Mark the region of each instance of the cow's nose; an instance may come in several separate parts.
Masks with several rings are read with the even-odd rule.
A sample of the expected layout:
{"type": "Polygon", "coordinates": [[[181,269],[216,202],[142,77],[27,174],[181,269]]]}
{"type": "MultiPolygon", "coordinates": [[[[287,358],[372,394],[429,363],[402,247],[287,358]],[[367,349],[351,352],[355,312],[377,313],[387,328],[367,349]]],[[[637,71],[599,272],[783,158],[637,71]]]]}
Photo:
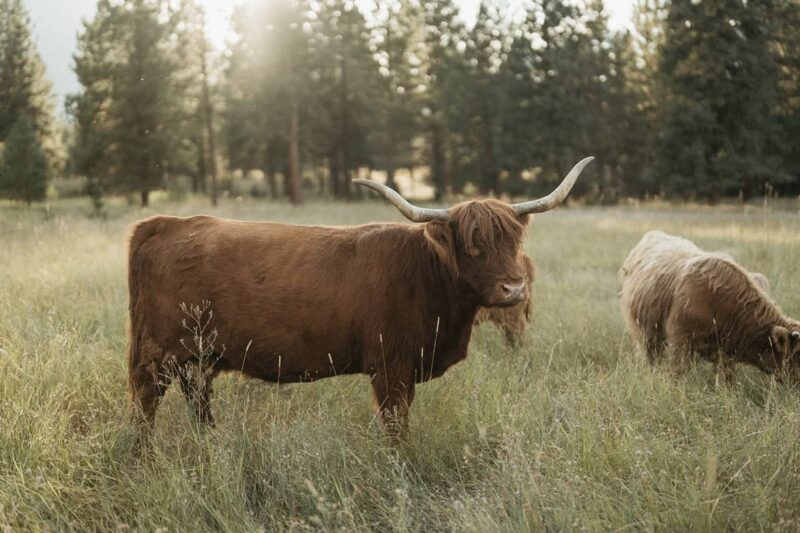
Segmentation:
{"type": "Polygon", "coordinates": [[[506,301],[515,301],[521,299],[526,286],[525,280],[521,282],[516,284],[508,283],[501,284],[501,288],[506,301]]]}

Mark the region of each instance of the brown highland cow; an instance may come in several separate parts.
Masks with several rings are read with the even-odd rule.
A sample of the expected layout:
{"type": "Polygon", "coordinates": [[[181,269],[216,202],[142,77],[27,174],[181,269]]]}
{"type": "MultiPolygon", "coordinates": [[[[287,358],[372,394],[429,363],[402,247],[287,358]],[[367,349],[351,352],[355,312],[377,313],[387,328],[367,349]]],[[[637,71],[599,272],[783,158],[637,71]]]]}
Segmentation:
{"type": "Polygon", "coordinates": [[[532,259],[526,254],[522,254],[522,259],[525,268],[526,288],[523,301],[513,306],[484,308],[480,309],[476,317],[476,325],[487,321],[492,322],[505,334],[507,341],[511,344],[515,344],[521,340],[526,328],[532,317],[533,305],[532,287],[535,277],[535,265],[532,259]]]}
{"type": "Polygon", "coordinates": [[[688,240],[652,230],[645,235],[627,257],[620,272],[622,284],[621,301],[628,327],[633,337],[645,351],[651,364],[660,358],[664,348],[670,348],[680,359],[687,360],[696,354],[715,363],[719,377],[729,382],[733,377],[734,364],[738,362],[752,365],[767,373],[774,374],[788,372],[795,377],[800,377],[800,322],[784,315],[767,293],[768,284],[764,275],[748,273],[726,254],[705,252],[688,240]]]}
{"type": "Polygon", "coordinates": [[[495,200],[468,201],[443,210],[413,206],[389,187],[367,180],[355,181],[374,190],[397,207],[414,225],[391,223],[343,227],[304,226],[261,222],[242,222],[206,216],[183,217],[155,216],[134,227],[129,250],[130,341],[129,350],[129,386],[135,411],[147,425],[152,424],[158,403],[171,379],[177,376],[197,418],[213,424],[208,397],[211,381],[220,371],[233,370],[274,383],[301,382],[346,374],[366,374],[371,381],[375,406],[392,436],[405,429],[408,410],[414,398],[415,384],[441,376],[449,367],[465,358],[478,307],[512,306],[522,302],[526,293],[526,274],[519,254],[530,214],[551,210],[564,200],[591,157],[579,162],[556,189],[544,198],[512,205],[495,200]],[[204,351],[192,349],[192,336],[182,324],[181,304],[193,305],[210,301],[217,350],[199,360],[204,351]]]}

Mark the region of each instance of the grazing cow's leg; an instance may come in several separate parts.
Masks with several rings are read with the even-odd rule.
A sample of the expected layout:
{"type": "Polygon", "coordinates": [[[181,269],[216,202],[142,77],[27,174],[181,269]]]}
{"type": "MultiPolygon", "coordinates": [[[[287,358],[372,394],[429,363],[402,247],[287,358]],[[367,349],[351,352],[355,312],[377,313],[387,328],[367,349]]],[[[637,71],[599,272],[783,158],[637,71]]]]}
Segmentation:
{"type": "Polygon", "coordinates": [[[210,404],[211,385],[214,375],[203,372],[198,363],[187,363],[180,368],[178,372],[182,390],[189,406],[190,411],[198,423],[211,427],[215,427],[215,422],[211,411],[210,404]]]}
{"type": "Polygon", "coordinates": [[[387,433],[391,439],[398,440],[408,429],[408,413],[415,394],[415,386],[413,372],[399,372],[395,374],[388,374],[384,372],[380,372],[373,375],[372,380],[374,407],[381,419],[387,433]]]}
{"type": "Polygon", "coordinates": [[[678,312],[673,309],[665,322],[664,333],[665,339],[673,360],[673,368],[678,375],[685,374],[694,363],[699,341],[696,337],[694,326],[691,322],[691,317],[687,317],[684,313],[678,312]]]}
{"type": "Polygon", "coordinates": [[[693,364],[696,347],[691,334],[679,334],[671,333],[667,345],[671,357],[673,370],[679,375],[685,374],[693,364]]]}
{"type": "Polygon", "coordinates": [[[646,339],[644,348],[645,350],[648,362],[651,366],[656,364],[661,359],[664,346],[663,340],[657,335],[653,335],[646,339]]]}
{"type": "Polygon", "coordinates": [[[169,385],[172,376],[165,369],[162,364],[164,351],[148,338],[143,338],[131,345],[129,357],[129,389],[131,396],[133,415],[135,419],[147,429],[152,428],[155,418],[155,413],[159,403],[169,385]]]}
{"type": "Polygon", "coordinates": [[[715,366],[715,386],[726,385],[733,385],[735,374],[735,360],[721,351],[717,351],[714,362],[715,366]]]}

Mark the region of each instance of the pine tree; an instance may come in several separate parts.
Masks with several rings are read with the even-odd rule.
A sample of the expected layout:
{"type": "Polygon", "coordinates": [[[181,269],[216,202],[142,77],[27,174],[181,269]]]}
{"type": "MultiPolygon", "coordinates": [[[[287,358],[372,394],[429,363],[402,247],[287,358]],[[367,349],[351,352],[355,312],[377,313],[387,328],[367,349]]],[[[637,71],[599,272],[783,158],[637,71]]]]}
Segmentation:
{"type": "Polygon", "coordinates": [[[371,126],[369,116],[377,98],[378,82],[378,71],[370,45],[370,33],[363,15],[353,3],[345,0],[328,0],[321,3],[310,28],[314,37],[310,47],[311,108],[318,118],[313,137],[316,151],[328,154],[331,184],[334,195],[349,198],[352,192],[350,182],[359,166],[371,163],[368,131],[371,126]]]}
{"type": "Polygon", "coordinates": [[[40,143],[45,144],[49,149],[54,139],[53,116],[53,106],[49,82],[45,78],[43,65],[33,42],[30,30],[30,20],[21,0],[0,0],[0,143],[4,142],[11,130],[23,117],[32,124],[40,143]]]}
{"type": "Polygon", "coordinates": [[[690,0],[672,0],[666,22],[665,40],[661,50],[659,72],[665,100],[658,144],[656,168],[669,191],[684,197],[698,196],[714,202],[724,195],[734,195],[741,192],[746,198],[759,191],[765,182],[778,182],[785,179],[768,150],[777,98],[776,85],[777,70],[770,49],[769,25],[776,15],[771,0],[725,0],[697,3],[690,0]]]}
{"type": "Polygon", "coordinates": [[[504,186],[504,192],[518,195],[527,192],[523,177],[529,169],[536,167],[539,163],[533,160],[538,134],[536,126],[536,109],[538,85],[541,80],[537,65],[541,59],[541,51],[534,48],[533,38],[537,36],[535,32],[537,25],[532,13],[528,13],[528,17],[510,30],[511,41],[498,73],[504,96],[500,102],[499,117],[499,136],[498,141],[501,160],[500,165],[508,174],[508,179],[504,186]]]}
{"type": "Polygon", "coordinates": [[[775,120],[776,125],[770,145],[770,153],[779,159],[788,177],[782,189],[785,194],[800,194],[800,143],[794,141],[800,137],[800,3],[790,0],[776,1],[776,14],[770,34],[773,38],[773,53],[778,67],[778,102],[775,120]]]}
{"type": "Polygon", "coordinates": [[[412,62],[414,55],[414,32],[418,25],[418,12],[410,0],[396,0],[392,2],[383,3],[384,11],[378,14],[380,20],[373,30],[373,39],[377,53],[379,78],[376,112],[379,118],[373,137],[378,150],[377,159],[386,169],[387,185],[396,189],[394,178],[398,165],[411,164],[413,139],[417,131],[419,114],[419,99],[415,93],[419,78],[419,70],[412,62]]]}
{"type": "Polygon", "coordinates": [[[463,156],[459,163],[459,179],[474,182],[482,193],[501,193],[498,145],[499,129],[498,116],[503,105],[504,93],[498,72],[506,46],[502,39],[502,30],[499,12],[481,1],[475,25],[466,35],[464,58],[462,73],[470,90],[452,95],[457,99],[456,112],[450,116],[451,131],[458,135],[463,150],[458,150],[463,156]]]}
{"type": "Polygon", "coordinates": [[[210,81],[210,67],[211,47],[205,33],[205,12],[196,0],[181,0],[172,16],[176,35],[174,55],[182,59],[179,70],[173,73],[175,86],[174,91],[181,96],[171,108],[172,122],[178,125],[174,130],[174,138],[171,143],[178,151],[173,150],[170,172],[191,175],[193,192],[206,192],[208,182],[208,190],[212,205],[217,205],[217,163],[214,90],[210,81]]]}
{"type": "Polygon", "coordinates": [[[111,141],[111,130],[113,126],[113,119],[109,112],[109,105],[113,94],[114,72],[114,65],[111,60],[114,43],[110,25],[112,14],[112,6],[108,0],[99,0],[94,20],[85,22],[83,32],[79,35],[77,52],[73,56],[77,78],[83,89],[81,93],[68,96],[66,102],[67,111],[73,120],[73,140],[70,150],[70,169],[74,173],[86,176],[88,183],[87,189],[92,197],[99,199],[109,186],[108,176],[117,174],[117,163],[111,141]]]}
{"type": "Polygon", "coordinates": [[[0,163],[0,196],[10,199],[24,201],[29,205],[35,201],[39,201],[45,198],[49,176],[49,170],[48,161],[38,137],[34,122],[25,115],[21,115],[8,132],[0,163]]]}
{"type": "Polygon", "coordinates": [[[422,71],[422,122],[426,135],[429,155],[428,160],[436,201],[441,201],[448,188],[460,187],[460,183],[453,183],[453,175],[460,175],[452,165],[458,157],[452,157],[454,149],[451,128],[458,115],[458,105],[452,96],[469,89],[464,54],[466,44],[465,29],[458,16],[458,10],[453,0],[421,0],[422,11],[422,47],[417,57],[422,71]]]}
{"type": "MultiPolygon", "coordinates": [[[[610,135],[609,126],[617,120],[616,97],[617,74],[614,70],[613,46],[608,32],[606,16],[601,1],[580,5],[560,0],[549,0],[530,8],[526,20],[512,42],[506,60],[507,66],[501,69],[505,89],[511,90],[503,110],[502,144],[506,152],[502,159],[511,162],[510,173],[519,176],[524,170],[530,176],[536,176],[532,189],[549,189],[575,161],[589,154],[598,156],[597,170],[614,161],[614,135],[610,135]]],[[[599,198],[620,187],[611,178],[598,181],[582,180],[574,190],[574,195],[590,193],[599,198]]],[[[613,177],[608,169],[601,174],[613,177]]]]}
{"type": "Polygon", "coordinates": [[[231,21],[232,31],[237,37],[230,45],[225,66],[222,87],[224,103],[223,110],[223,145],[230,167],[241,170],[262,169],[267,177],[273,199],[279,196],[276,174],[283,164],[286,152],[279,144],[284,137],[284,130],[278,127],[268,118],[274,114],[272,98],[268,95],[267,72],[262,56],[266,47],[263,40],[267,32],[254,33],[252,23],[260,13],[253,3],[245,3],[235,8],[231,21]]]}
{"type": "Polygon", "coordinates": [[[179,171],[184,158],[180,143],[184,141],[185,123],[191,119],[185,111],[186,76],[176,43],[182,42],[177,30],[180,20],[179,12],[165,10],[166,4],[160,0],[126,0],[120,3],[100,0],[94,20],[86,23],[83,33],[79,37],[79,50],[75,58],[76,72],[84,90],[69,99],[69,107],[76,120],[76,143],[72,151],[75,168],[93,179],[100,179],[106,187],[123,192],[138,192],[143,206],[148,204],[150,191],[161,186],[169,173],[179,171]]]}
{"type": "Polygon", "coordinates": [[[239,37],[228,57],[225,88],[226,112],[225,142],[232,167],[247,170],[264,166],[274,196],[277,190],[275,175],[279,169],[283,170],[285,191],[293,204],[300,204],[303,199],[301,176],[301,140],[304,116],[308,108],[309,64],[309,36],[303,29],[305,25],[300,0],[270,0],[266,2],[251,2],[243,5],[234,13],[233,26],[239,37]]]}

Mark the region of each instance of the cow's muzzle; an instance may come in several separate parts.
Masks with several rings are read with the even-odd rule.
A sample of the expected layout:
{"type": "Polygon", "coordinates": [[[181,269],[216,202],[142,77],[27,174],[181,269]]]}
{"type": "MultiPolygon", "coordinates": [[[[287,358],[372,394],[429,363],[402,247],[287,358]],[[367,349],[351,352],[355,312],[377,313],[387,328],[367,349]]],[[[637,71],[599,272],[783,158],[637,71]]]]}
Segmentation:
{"type": "Polygon", "coordinates": [[[526,284],[525,280],[520,282],[505,282],[500,285],[499,292],[502,298],[498,305],[503,306],[510,306],[515,305],[523,301],[525,297],[526,284]]]}

